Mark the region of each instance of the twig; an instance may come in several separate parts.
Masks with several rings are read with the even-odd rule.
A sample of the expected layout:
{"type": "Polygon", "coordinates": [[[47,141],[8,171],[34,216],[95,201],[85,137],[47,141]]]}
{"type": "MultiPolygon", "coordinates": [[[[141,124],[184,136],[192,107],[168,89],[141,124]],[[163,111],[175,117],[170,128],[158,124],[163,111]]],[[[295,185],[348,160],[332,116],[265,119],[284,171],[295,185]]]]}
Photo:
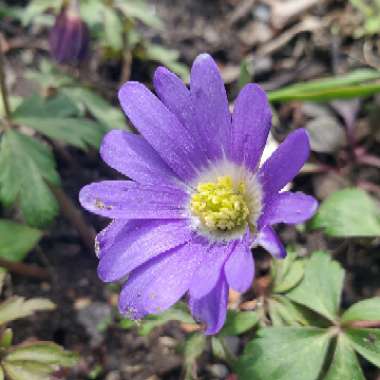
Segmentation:
{"type": "Polygon", "coordinates": [[[96,234],[95,230],[86,223],[81,212],[75,206],[72,201],[61,188],[50,185],[51,190],[55,196],[60,206],[62,213],[67,220],[72,224],[79,234],[82,241],[86,247],[93,251],[94,249],[94,242],[96,234]]]}
{"type": "Polygon", "coordinates": [[[11,272],[18,274],[37,278],[42,279],[46,279],[50,278],[50,275],[48,271],[35,265],[31,265],[19,262],[14,262],[0,258],[0,267],[2,267],[10,271],[11,272]]]}
{"type": "Polygon", "coordinates": [[[240,2],[235,9],[231,14],[229,17],[229,21],[230,25],[236,24],[238,22],[249,14],[253,8],[255,4],[256,0],[245,0],[241,2],[240,2]]]}

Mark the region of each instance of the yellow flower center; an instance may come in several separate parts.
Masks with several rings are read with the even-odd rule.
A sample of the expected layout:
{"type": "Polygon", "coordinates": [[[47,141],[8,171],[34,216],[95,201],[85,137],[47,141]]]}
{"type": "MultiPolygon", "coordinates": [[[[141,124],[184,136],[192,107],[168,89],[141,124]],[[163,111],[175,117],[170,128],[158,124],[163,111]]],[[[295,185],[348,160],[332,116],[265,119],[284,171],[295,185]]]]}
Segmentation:
{"type": "Polygon", "coordinates": [[[245,183],[241,183],[235,186],[230,176],[218,177],[216,182],[206,182],[198,184],[197,188],[197,192],[192,195],[190,204],[191,212],[198,217],[202,224],[210,230],[214,231],[218,230],[225,231],[229,231],[243,227],[248,222],[249,210],[245,198],[245,183]]]}

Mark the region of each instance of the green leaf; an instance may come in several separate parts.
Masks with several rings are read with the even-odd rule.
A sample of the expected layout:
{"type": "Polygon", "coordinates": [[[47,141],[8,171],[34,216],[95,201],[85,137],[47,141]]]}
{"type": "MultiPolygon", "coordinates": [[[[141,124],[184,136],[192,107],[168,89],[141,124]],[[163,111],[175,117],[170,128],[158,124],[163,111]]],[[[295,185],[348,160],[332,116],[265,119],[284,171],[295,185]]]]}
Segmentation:
{"type": "Polygon", "coordinates": [[[15,296],[8,299],[4,302],[0,304],[0,326],[11,321],[29,316],[33,314],[38,311],[48,311],[52,310],[56,307],[50,300],[42,298],[37,298],[26,300],[22,297],[15,296]]]}
{"type": "Polygon", "coordinates": [[[39,227],[47,224],[57,215],[59,208],[56,200],[45,181],[54,185],[59,185],[60,181],[58,173],[56,172],[54,159],[50,150],[47,146],[32,138],[19,133],[13,130],[10,130],[3,134],[0,144],[0,200],[6,205],[10,205],[19,200],[22,212],[28,224],[39,227]]]}
{"type": "Polygon", "coordinates": [[[96,123],[87,119],[81,118],[63,118],[47,117],[49,118],[41,117],[17,117],[13,120],[19,124],[27,126],[41,133],[54,140],[58,140],[63,142],[85,150],[89,146],[98,147],[103,136],[103,129],[96,123]]]}
{"type": "Polygon", "coordinates": [[[332,260],[330,256],[324,252],[315,252],[305,264],[305,272],[304,277],[301,283],[287,294],[290,299],[307,307],[322,315],[331,321],[336,321],[338,313],[344,277],[344,271],[338,262],[332,260]]]}
{"type": "Polygon", "coordinates": [[[4,357],[2,364],[5,371],[11,380],[47,380],[51,379],[50,375],[57,370],[57,367],[69,367],[75,365],[78,359],[76,355],[63,349],[59,346],[50,342],[34,342],[32,343],[25,343],[14,348],[4,357]]]}
{"type": "Polygon", "coordinates": [[[324,380],[338,380],[342,379],[353,380],[365,380],[365,379],[356,355],[349,342],[345,336],[342,333],[337,340],[337,344],[332,361],[329,368],[324,380]]]}
{"type": "Polygon", "coordinates": [[[240,380],[291,380],[316,380],[322,368],[326,354],[330,338],[326,330],[317,328],[307,327],[272,327],[259,330],[258,336],[251,341],[246,347],[244,352],[237,365],[237,372],[240,380]]]}
{"type": "Polygon", "coordinates": [[[8,378],[11,380],[52,380],[50,375],[53,371],[50,367],[43,364],[32,362],[19,362],[11,363],[3,362],[3,366],[8,378]]]}
{"type": "Polygon", "coordinates": [[[55,365],[70,366],[74,365],[77,361],[76,355],[70,352],[66,351],[60,346],[54,343],[50,342],[34,342],[30,343],[25,343],[18,346],[13,349],[4,357],[7,362],[32,361],[47,364],[55,365]]]}
{"type": "Polygon", "coordinates": [[[78,112],[78,108],[74,102],[70,98],[63,94],[59,94],[55,96],[47,99],[37,95],[34,95],[24,99],[23,100],[14,111],[12,115],[14,119],[15,118],[31,117],[44,118],[42,117],[50,118],[53,116],[58,118],[65,117],[76,116],[78,112]]]}
{"type": "Polygon", "coordinates": [[[259,323],[259,317],[256,311],[239,311],[229,310],[227,316],[226,321],[224,325],[222,330],[220,331],[219,336],[232,336],[239,335],[252,328],[259,323]]]}
{"type": "Polygon", "coordinates": [[[122,112],[117,108],[110,104],[101,97],[89,89],[80,87],[69,87],[62,89],[63,93],[75,103],[83,105],[96,120],[106,128],[110,130],[115,129],[125,129],[126,124],[126,120],[122,112]]]}
{"type": "Polygon", "coordinates": [[[189,75],[189,71],[187,66],[183,64],[178,61],[179,57],[179,53],[177,50],[169,49],[160,45],[150,43],[146,45],[145,58],[154,61],[161,63],[169,69],[181,76],[183,80],[187,81],[189,75]]]}
{"type": "Polygon", "coordinates": [[[4,349],[4,348],[8,348],[12,345],[13,337],[13,333],[12,329],[8,328],[7,328],[3,330],[0,340],[0,347],[4,349]]]}
{"type": "MultiPolygon", "coordinates": [[[[17,108],[20,104],[22,102],[22,98],[21,97],[13,96],[9,96],[8,101],[9,101],[9,105],[11,109],[11,110],[17,108]]],[[[0,116],[1,118],[5,116],[5,113],[4,106],[3,102],[0,102],[0,116]]]]}
{"type": "Polygon", "coordinates": [[[350,73],[335,77],[326,78],[312,81],[305,83],[292,85],[281,89],[269,92],[268,96],[270,101],[273,102],[294,100],[315,101],[329,101],[335,99],[345,99],[364,96],[370,96],[380,91],[380,84],[372,82],[380,77],[380,71],[374,70],[360,69],[350,73]],[[366,85],[362,83],[372,81],[366,85]]]}
{"type": "Polygon", "coordinates": [[[268,304],[268,310],[273,326],[278,327],[282,326],[297,325],[309,325],[308,319],[306,317],[299,309],[299,308],[288,299],[284,296],[278,295],[274,295],[267,300],[268,304]]]}
{"type": "Polygon", "coordinates": [[[272,286],[273,292],[278,293],[283,293],[288,291],[292,288],[296,286],[302,279],[304,274],[304,265],[303,260],[299,259],[297,261],[297,255],[293,250],[288,250],[288,254],[286,258],[282,260],[272,260],[272,274],[273,282],[272,286]]]}
{"type": "Polygon", "coordinates": [[[41,59],[39,66],[39,71],[33,70],[28,70],[26,73],[26,78],[35,81],[40,86],[45,89],[56,89],[64,86],[73,84],[77,81],[74,78],[62,73],[56,66],[52,64],[52,62],[46,59],[41,59]]]}
{"type": "Polygon", "coordinates": [[[52,8],[57,11],[61,7],[62,1],[62,0],[55,1],[53,2],[50,0],[34,0],[29,3],[27,7],[23,9],[22,19],[23,23],[24,26],[29,24],[32,23],[35,18],[42,15],[44,12],[50,8],[52,8]]]}
{"type": "Polygon", "coordinates": [[[134,1],[129,0],[127,4],[124,0],[117,1],[117,7],[121,10],[126,17],[130,17],[138,20],[150,27],[158,29],[163,29],[163,24],[159,17],[154,14],[152,7],[145,3],[140,0],[132,0],[134,1]]]}
{"type": "Polygon", "coordinates": [[[338,237],[369,237],[380,236],[380,212],[378,207],[375,202],[365,191],[357,189],[345,189],[334,193],[325,200],[320,207],[317,214],[311,222],[312,228],[323,228],[328,235],[338,237]]]}
{"type": "Polygon", "coordinates": [[[346,310],[342,316],[341,321],[343,324],[347,324],[347,322],[358,321],[360,320],[365,321],[380,321],[380,297],[373,297],[375,298],[368,299],[358,302],[353,305],[347,310],[346,310]]]}
{"type": "Polygon", "coordinates": [[[349,329],[345,331],[346,337],[350,340],[351,344],[356,351],[365,358],[376,366],[380,368],[380,329],[366,328],[359,329],[349,329]]]}
{"type": "Polygon", "coordinates": [[[184,347],[184,363],[186,375],[185,373],[185,379],[193,379],[192,373],[196,363],[197,358],[201,355],[206,348],[207,341],[204,335],[200,333],[193,333],[187,337],[184,347]]]}
{"type": "Polygon", "coordinates": [[[115,51],[121,51],[123,48],[123,24],[117,12],[111,7],[104,7],[103,11],[104,17],[104,23],[105,41],[107,45],[111,47],[115,51]]]}
{"type": "Polygon", "coordinates": [[[29,251],[34,247],[42,236],[42,232],[36,229],[23,225],[12,222],[8,220],[0,219],[0,257],[12,261],[20,261],[24,259],[29,251]]]}
{"type": "MultiPolygon", "coordinates": [[[[139,322],[139,334],[143,336],[147,335],[155,328],[163,325],[170,321],[179,321],[185,323],[195,323],[193,319],[189,313],[186,305],[178,302],[175,306],[160,314],[147,316],[143,321],[139,322]]],[[[126,329],[128,329],[136,325],[136,322],[125,318],[120,322],[120,326],[126,329]]]]}

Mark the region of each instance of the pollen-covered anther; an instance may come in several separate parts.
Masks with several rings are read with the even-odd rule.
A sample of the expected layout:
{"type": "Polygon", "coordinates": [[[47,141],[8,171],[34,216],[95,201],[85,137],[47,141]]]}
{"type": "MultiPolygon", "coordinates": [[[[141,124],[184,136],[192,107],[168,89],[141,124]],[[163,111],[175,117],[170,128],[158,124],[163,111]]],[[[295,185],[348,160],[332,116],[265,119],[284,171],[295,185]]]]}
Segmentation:
{"type": "Polygon", "coordinates": [[[218,230],[223,231],[230,231],[242,227],[247,224],[249,214],[249,210],[245,198],[245,187],[244,183],[234,184],[231,176],[218,177],[216,182],[207,182],[198,184],[197,191],[192,195],[191,199],[190,208],[193,215],[197,217],[204,226],[208,229],[214,231],[218,230]]]}

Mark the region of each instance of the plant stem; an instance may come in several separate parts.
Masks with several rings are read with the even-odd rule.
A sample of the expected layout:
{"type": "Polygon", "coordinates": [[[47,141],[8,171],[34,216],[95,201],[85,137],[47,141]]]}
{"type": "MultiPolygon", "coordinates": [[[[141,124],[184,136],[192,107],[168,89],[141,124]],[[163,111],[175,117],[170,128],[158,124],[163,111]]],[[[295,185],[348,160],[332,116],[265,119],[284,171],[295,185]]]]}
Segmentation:
{"type": "Polygon", "coordinates": [[[46,279],[50,278],[50,275],[48,271],[40,267],[35,265],[31,265],[19,262],[14,262],[0,258],[0,267],[1,267],[5,268],[11,272],[21,275],[33,277],[41,279],[46,279]]]}
{"type": "Polygon", "coordinates": [[[5,75],[5,57],[2,45],[3,37],[3,36],[0,32],[0,86],[5,115],[6,119],[7,119],[8,123],[6,123],[6,128],[8,128],[10,124],[11,116],[11,111],[9,103],[8,92],[6,84],[5,75]]]}
{"type": "Polygon", "coordinates": [[[380,320],[374,321],[358,320],[360,321],[353,321],[348,324],[346,324],[346,327],[355,328],[380,328],[380,320]]]}
{"type": "Polygon", "coordinates": [[[90,251],[94,251],[95,238],[96,234],[95,230],[86,223],[81,212],[75,206],[72,201],[61,188],[50,185],[51,190],[55,196],[60,206],[61,211],[64,216],[73,226],[78,232],[81,239],[84,244],[90,251]]]}

